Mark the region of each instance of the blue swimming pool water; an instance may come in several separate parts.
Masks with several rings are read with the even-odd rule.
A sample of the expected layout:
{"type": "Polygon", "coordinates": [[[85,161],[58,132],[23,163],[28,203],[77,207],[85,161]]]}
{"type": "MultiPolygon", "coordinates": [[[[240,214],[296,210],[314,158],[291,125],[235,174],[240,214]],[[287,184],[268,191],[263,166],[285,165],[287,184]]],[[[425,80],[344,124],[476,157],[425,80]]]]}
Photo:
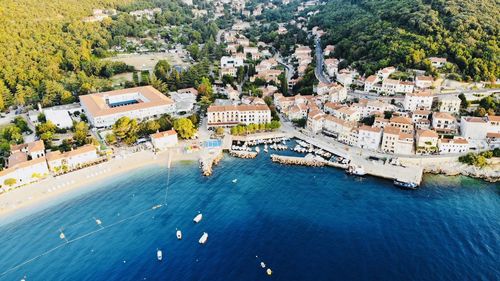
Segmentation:
{"type": "Polygon", "coordinates": [[[423,187],[416,191],[405,191],[394,188],[391,182],[374,178],[355,179],[336,169],[282,166],[271,163],[267,155],[261,153],[257,159],[245,160],[226,157],[216,168],[212,177],[202,177],[196,163],[177,163],[172,167],[166,206],[150,212],[151,206],[162,202],[166,191],[167,171],[159,166],[147,167],[100,184],[99,188],[0,227],[0,272],[4,272],[17,265],[62,244],[58,231],[61,227],[70,240],[99,229],[93,218],[101,219],[103,226],[116,225],[59,248],[1,276],[0,280],[20,280],[25,274],[28,280],[326,280],[499,280],[500,230],[500,191],[497,185],[462,177],[449,178],[438,176],[426,177],[423,187]],[[269,278],[260,267],[256,254],[275,272],[269,278]],[[198,240],[205,230],[210,236],[206,245],[199,245],[198,240]],[[200,210],[205,218],[197,225],[191,221],[200,210]],[[156,248],[163,249],[164,262],[156,261],[156,248]],[[175,236],[175,228],[183,230],[184,240],[178,241],[175,236]]]}

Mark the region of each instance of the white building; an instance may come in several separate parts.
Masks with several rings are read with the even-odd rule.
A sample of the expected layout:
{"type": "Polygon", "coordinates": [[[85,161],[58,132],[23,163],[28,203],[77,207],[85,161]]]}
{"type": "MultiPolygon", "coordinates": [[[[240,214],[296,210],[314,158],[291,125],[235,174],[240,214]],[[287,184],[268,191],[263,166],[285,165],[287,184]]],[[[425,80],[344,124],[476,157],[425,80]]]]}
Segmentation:
{"type": "Polygon", "coordinates": [[[47,153],[47,163],[51,171],[57,173],[79,169],[84,167],[95,163],[99,161],[100,159],[95,146],[91,144],[88,144],[73,150],[62,153],[59,151],[52,151],[47,153]]]}
{"type": "Polygon", "coordinates": [[[380,128],[363,125],[363,126],[359,127],[358,131],[357,146],[361,148],[374,150],[378,150],[381,141],[382,133],[382,129],[380,128]]]}
{"type": "Polygon", "coordinates": [[[11,154],[18,153],[24,153],[26,156],[32,158],[30,159],[35,159],[40,158],[45,156],[45,148],[44,144],[42,140],[38,140],[33,142],[20,144],[18,145],[11,145],[11,154]]]}
{"type": "Polygon", "coordinates": [[[137,119],[141,120],[151,118],[158,117],[164,114],[169,114],[175,112],[175,105],[173,101],[151,86],[139,87],[119,90],[92,94],[80,96],[80,101],[86,115],[93,126],[99,128],[112,126],[119,118],[126,116],[132,119],[137,119]]]}
{"type": "Polygon", "coordinates": [[[331,77],[337,75],[338,71],[339,60],[335,58],[324,59],[324,64],[328,75],[331,77]]]}
{"type": "Polygon", "coordinates": [[[435,131],[431,130],[418,130],[416,136],[416,153],[420,154],[427,153],[437,152],[438,150],[437,146],[438,140],[438,135],[435,131]]]}
{"type": "Polygon", "coordinates": [[[313,133],[318,133],[322,131],[323,127],[324,119],[325,115],[322,111],[318,110],[314,110],[310,112],[309,111],[308,115],[306,127],[313,133]]]}
{"type": "Polygon", "coordinates": [[[190,112],[194,109],[194,105],[195,105],[197,101],[196,102],[197,95],[191,92],[184,92],[178,91],[176,92],[171,92],[169,93],[172,100],[174,101],[175,105],[176,113],[180,113],[185,112],[185,113],[190,112]]]}
{"type": "Polygon", "coordinates": [[[434,112],[432,116],[432,126],[435,131],[443,133],[455,133],[457,129],[456,123],[456,119],[450,114],[446,112],[434,112]]]}
{"type": "Polygon", "coordinates": [[[410,111],[414,111],[418,108],[419,109],[423,109],[430,110],[432,106],[433,99],[434,97],[430,91],[417,91],[419,92],[411,93],[407,93],[405,96],[404,102],[403,103],[404,109],[410,111]]]}
{"type": "Polygon", "coordinates": [[[436,57],[429,57],[430,62],[433,67],[439,68],[443,67],[447,63],[447,59],[446,58],[436,57]]]}
{"type": "Polygon", "coordinates": [[[442,138],[438,140],[438,145],[439,153],[442,154],[449,154],[460,153],[464,153],[468,152],[469,148],[469,143],[466,139],[460,138],[446,139],[442,138]]]}
{"type": "Polygon", "coordinates": [[[454,114],[458,114],[460,110],[461,100],[458,96],[457,96],[451,95],[453,96],[447,96],[439,97],[439,111],[442,112],[446,112],[454,114]]]}
{"type": "Polygon", "coordinates": [[[44,109],[43,112],[47,121],[49,121],[55,125],[59,128],[64,129],[68,129],[72,127],[73,125],[73,121],[70,116],[67,110],[60,110],[44,109]]]}
{"type": "Polygon", "coordinates": [[[242,67],[244,64],[243,59],[239,57],[237,57],[223,56],[220,60],[221,69],[222,68],[235,67],[233,68],[242,67]]]}
{"type": "Polygon", "coordinates": [[[343,85],[343,86],[348,87],[353,83],[355,77],[359,76],[358,72],[354,70],[351,70],[343,69],[339,71],[336,77],[337,81],[343,85]]]}
{"type": "Polygon", "coordinates": [[[383,80],[389,78],[390,75],[396,71],[396,68],[391,66],[392,67],[388,67],[381,69],[377,72],[377,77],[378,75],[379,80],[383,80]]]}
{"type": "Polygon", "coordinates": [[[434,80],[432,76],[416,76],[415,81],[415,86],[420,89],[426,89],[432,87],[433,83],[434,80]]]}
{"type": "Polygon", "coordinates": [[[1,171],[0,172],[0,181],[1,189],[6,191],[12,188],[31,183],[39,180],[45,177],[49,174],[45,157],[40,157],[38,158],[24,161],[17,164],[1,171]]]}
{"type": "Polygon", "coordinates": [[[460,127],[461,136],[468,140],[485,140],[489,127],[488,122],[485,118],[477,117],[465,117],[461,117],[460,127]]]}
{"type": "Polygon", "coordinates": [[[381,150],[388,153],[403,155],[408,155],[413,154],[414,139],[412,134],[403,133],[399,128],[389,126],[384,127],[382,141],[381,146],[381,150]]]}
{"type": "Polygon", "coordinates": [[[359,111],[357,109],[350,107],[345,106],[336,110],[335,115],[336,117],[346,121],[352,122],[356,122],[360,120],[361,116],[359,111]]]}
{"type": "Polygon", "coordinates": [[[167,130],[169,131],[158,132],[150,135],[151,141],[153,145],[153,147],[157,150],[163,150],[170,147],[175,147],[178,143],[178,139],[177,134],[175,130],[167,130]]]}
{"type": "Polygon", "coordinates": [[[267,105],[235,105],[231,106],[210,106],[207,111],[208,127],[217,127],[221,126],[225,127],[234,126],[239,124],[243,124],[247,125],[252,124],[262,124],[271,122],[271,111],[267,105]]]}
{"type": "Polygon", "coordinates": [[[414,89],[414,83],[412,82],[403,81],[386,78],[382,82],[382,86],[381,91],[388,94],[403,93],[412,93],[414,89]]]}

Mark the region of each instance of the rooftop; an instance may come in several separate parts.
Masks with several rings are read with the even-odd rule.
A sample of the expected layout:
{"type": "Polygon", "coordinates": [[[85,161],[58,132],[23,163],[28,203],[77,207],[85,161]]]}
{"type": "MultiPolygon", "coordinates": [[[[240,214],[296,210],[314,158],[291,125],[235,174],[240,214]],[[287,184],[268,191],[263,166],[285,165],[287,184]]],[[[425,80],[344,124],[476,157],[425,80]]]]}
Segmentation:
{"type": "Polygon", "coordinates": [[[150,134],[150,138],[153,139],[157,139],[169,136],[175,135],[177,134],[175,130],[171,129],[173,130],[170,130],[159,132],[152,134],[150,134]]]}
{"type": "Polygon", "coordinates": [[[167,105],[173,104],[173,101],[151,86],[145,86],[143,87],[139,87],[117,90],[80,96],[80,100],[90,114],[94,116],[103,116],[135,110],[148,108],[156,106],[167,105]],[[114,98],[122,101],[113,103],[109,100],[114,98]],[[130,98],[123,99],[130,94],[130,98]]]}

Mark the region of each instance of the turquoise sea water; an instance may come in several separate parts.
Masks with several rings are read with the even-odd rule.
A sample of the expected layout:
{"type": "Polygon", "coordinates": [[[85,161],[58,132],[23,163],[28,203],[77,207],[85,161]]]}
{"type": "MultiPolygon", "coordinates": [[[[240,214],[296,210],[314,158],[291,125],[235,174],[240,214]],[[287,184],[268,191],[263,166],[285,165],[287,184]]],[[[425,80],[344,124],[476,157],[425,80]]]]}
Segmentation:
{"type": "Polygon", "coordinates": [[[427,176],[422,188],[416,191],[397,190],[389,181],[369,177],[362,179],[349,177],[337,169],[282,166],[270,162],[269,155],[261,153],[257,159],[247,160],[226,157],[216,168],[212,177],[202,177],[196,163],[176,163],[171,171],[166,207],[151,210],[152,206],[165,200],[167,169],[154,166],[143,168],[92,187],[92,191],[74,196],[58,205],[39,210],[26,217],[0,226],[0,275],[0,280],[19,280],[25,276],[27,280],[406,280],[500,280],[500,188],[496,185],[462,177],[427,176]],[[260,266],[256,254],[274,271],[270,278],[260,266]],[[80,239],[66,245],[59,237],[58,228],[63,228],[67,239],[80,239]],[[198,245],[198,240],[205,230],[210,236],[206,245],[198,245]],[[199,210],[205,216],[199,224],[194,224],[192,220],[199,210]],[[99,229],[94,218],[99,218],[106,229],[81,237],[99,229]],[[156,248],[163,249],[164,261],[156,261],[156,248]],[[184,238],[179,242],[174,235],[177,227],[183,231],[184,238]]]}

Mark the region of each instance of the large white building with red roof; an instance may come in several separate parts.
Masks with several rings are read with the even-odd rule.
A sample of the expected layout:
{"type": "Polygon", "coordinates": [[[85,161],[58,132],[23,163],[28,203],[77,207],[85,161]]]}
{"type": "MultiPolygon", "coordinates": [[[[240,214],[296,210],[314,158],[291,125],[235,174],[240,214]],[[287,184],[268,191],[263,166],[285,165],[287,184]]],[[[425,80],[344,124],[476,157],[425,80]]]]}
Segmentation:
{"type": "Polygon", "coordinates": [[[172,100],[151,86],[145,86],[92,94],[80,96],[80,102],[89,121],[93,126],[99,128],[112,126],[120,118],[126,116],[132,119],[137,119],[141,120],[156,117],[175,112],[175,105],[172,100]]]}
{"type": "Polygon", "coordinates": [[[239,105],[221,106],[217,106],[213,105],[208,108],[207,113],[208,127],[226,127],[235,126],[239,124],[243,124],[247,125],[252,124],[262,124],[271,122],[271,113],[269,107],[266,105],[262,105],[239,105]]]}

